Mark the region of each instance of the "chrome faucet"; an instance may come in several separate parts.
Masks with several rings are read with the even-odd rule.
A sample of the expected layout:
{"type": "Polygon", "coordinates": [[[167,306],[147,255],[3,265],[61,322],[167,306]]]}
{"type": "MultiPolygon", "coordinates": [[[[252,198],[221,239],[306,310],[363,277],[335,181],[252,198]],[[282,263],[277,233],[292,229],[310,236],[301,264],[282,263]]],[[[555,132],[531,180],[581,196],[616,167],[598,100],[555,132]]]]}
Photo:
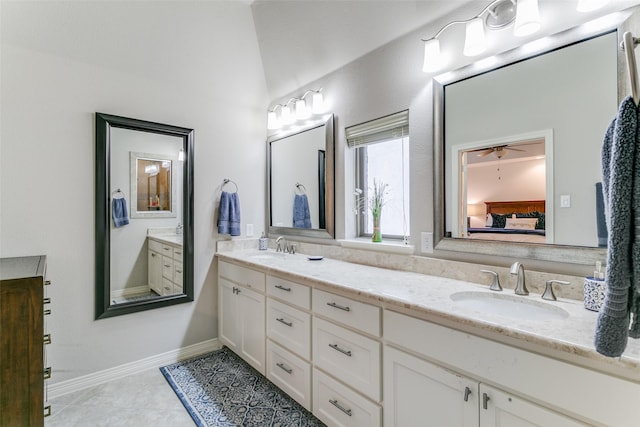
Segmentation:
{"type": "Polygon", "coordinates": [[[276,240],[276,252],[284,252],[287,248],[287,244],[285,239],[283,236],[279,236],[276,240]],[[284,242],[281,246],[281,242],[284,241],[284,242]]]}
{"type": "Polygon", "coordinates": [[[516,262],[511,265],[510,274],[517,275],[517,279],[515,291],[515,294],[520,295],[529,295],[529,292],[526,287],[525,278],[525,274],[523,265],[519,262],[516,262]]]}
{"type": "Polygon", "coordinates": [[[178,225],[176,227],[176,233],[177,235],[181,235],[183,230],[183,225],[178,222],[178,225]]]}

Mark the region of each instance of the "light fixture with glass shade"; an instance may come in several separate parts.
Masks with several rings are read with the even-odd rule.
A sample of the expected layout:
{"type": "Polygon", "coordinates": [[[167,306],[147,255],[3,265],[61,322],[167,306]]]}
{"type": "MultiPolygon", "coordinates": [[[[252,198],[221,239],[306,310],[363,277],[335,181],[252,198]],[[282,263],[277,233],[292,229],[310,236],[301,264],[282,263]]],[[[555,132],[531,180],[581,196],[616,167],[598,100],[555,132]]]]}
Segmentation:
{"type": "Polygon", "coordinates": [[[284,104],[278,104],[272,109],[268,111],[267,120],[267,128],[270,130],[277,130],[284,126],[288,126],[293,124],[299,120],[306,120],[310,118],[314,115],[319,115],[325,113],[324,99],[320,89],[318,90],[308,90],[299,98],[291,98],[284,104]],[[305,99],[309,94],[313,94],[310,107],[305,99]],[[280,115],[277,114],[277,108],[280,108],[280,115]],[[292,111],[290,104],[293,104],[294,110],[292,111]]]}
{"type": "Polygon", "coordinates": [[[446,65],[445,56],[442,52],[439,38],[443,32],[452,26],[459,24],[465,24],[465,39],[463,51],[464,56],[478,56],[487,49],[486,34],[486,29],[493,30],[500,30],[515,22],[514,31],[515,36],[524,36],[532,34],[541,27],[537,0],[495,0],[487,6],[477,15],[467,20],[453,21],[448,23],[429,39],[421,39],[425,43],[423,68],[423,72],[434,72],[442,69],[446,65]]]}

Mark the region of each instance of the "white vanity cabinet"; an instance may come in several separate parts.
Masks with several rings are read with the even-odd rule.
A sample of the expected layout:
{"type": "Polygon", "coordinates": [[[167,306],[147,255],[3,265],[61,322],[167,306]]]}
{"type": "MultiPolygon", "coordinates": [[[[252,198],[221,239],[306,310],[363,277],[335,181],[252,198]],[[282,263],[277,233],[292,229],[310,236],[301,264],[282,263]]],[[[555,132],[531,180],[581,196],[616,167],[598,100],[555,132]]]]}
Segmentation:
{"type": "Polygon", "coordinates": [[[425,419],[436,419],[433,425],[494,426],[582,426],[587,425],[634,426],[633,406],[637,408],[638,386],[628,381],[442,326],[385,309],[382,320],[386,345],[384,352],[384,371],[385,425],[401,427],[423,425],[425,419]],[[517,390],[516,395],[505,390],[517,390]],[[437,420],[450,420],[443,424],[437,420]]]}
{"type": "Polygon", "coordinates": [[[314,288],[312,294],[313,325],[312,329],[313,355],[314,368],[313,373],[313,414],[329,426],[380,426],[382,409],[381,368],[381,312],[380,307],[360,302],[353,299],[314,288]]]}
{"type": "Polygon", "coordinates": [[[148,240],[148,287],[159,295],[169,295],[183,292],[182,281],[183,281],[182,264],[182,246],[178,244],[171,244],[165,241],[159,240],[149,235],[148,240]]]}
{"type": "Polygon", "coordinates": [[[310,307],[311,291],[310,287],[273,276],[267,275],[266,279],[267,287],[267,372],[266,377],[283,390],[309,411],[311,408],[311,320],[310,307]]]}
{"type": "Polygon", "coordinates": [[[218,297],[219,303],[219,340],[261,373],[265,375],[265,274],[260,272],[222,261],[218,265],[219,281],[218,279],[219,293],[218,297]]]}

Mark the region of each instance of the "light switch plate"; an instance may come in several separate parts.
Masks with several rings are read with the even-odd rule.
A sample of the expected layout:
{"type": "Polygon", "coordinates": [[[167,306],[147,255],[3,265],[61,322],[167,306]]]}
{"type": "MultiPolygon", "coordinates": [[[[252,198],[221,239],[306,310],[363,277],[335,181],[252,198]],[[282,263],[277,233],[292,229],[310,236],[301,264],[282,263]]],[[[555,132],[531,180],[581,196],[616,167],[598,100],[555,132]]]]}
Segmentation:
{"type": "Polygon", "coordinates": [[[567,208],[571,207],[571,196],[569,195],[561,195],[560,198],[560,207],[563,208],[567,208]]]}
{"type": "Polygon", "coordinates": [[[421,252],[424,253],[433,253],[433,232],[421,232],[421,252]]]}
{"type": "Polygon", "coordinates": [[[246,236],[249,237],[253,236],[254,231],[253,224],[246,224],[246,236]]]}

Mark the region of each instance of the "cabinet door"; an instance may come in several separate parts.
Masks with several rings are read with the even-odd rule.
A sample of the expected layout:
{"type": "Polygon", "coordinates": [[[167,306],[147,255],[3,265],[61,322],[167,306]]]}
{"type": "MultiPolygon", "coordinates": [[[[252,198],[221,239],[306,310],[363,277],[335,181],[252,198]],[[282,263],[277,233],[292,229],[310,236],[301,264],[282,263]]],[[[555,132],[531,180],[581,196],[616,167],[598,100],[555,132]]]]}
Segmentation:
{"type": "Polygon", "coordinates": [[[498,426],[521,427],[554,426],[552,427],[576,427],[585,425],[563,415],[528,401],[516,397],[505,392],[483,384],[480,384],[480,426],[485,427],[498,426]]]}
{"type": "Polygon", "coordinates": [[[160,295],[163,295],[162,284],[163,273],[163,269],[162,256],[158,253],[154,251],[148,251],[148,284],[150,289],[151,289],[160,295]]]}
{"type": "Polygon", "coordinates": [[[219,278],[219,294],[218,298],[219,302],[219,328],[218,335],[221,342],[233,351],[237,353],[239,348],[238,327],[238,306],[235,291],[237,288],[234,284],[222,278],[219,278]]]}
{"type": "Polygon", "coordinates": [[[265,371],[265,299],[264,295],[243,287],[237,287],[238,312],[240,329],[240,356],[257,370],[264,375],[265,371]]]}
{"type": "Polygon", "coordinates": [[[384,353],[384,395],[385,399],[384,426],[406,427],[427,426],[479,426],[478,401],[478,383],[391,347],[385,346],[384,353]]]}

